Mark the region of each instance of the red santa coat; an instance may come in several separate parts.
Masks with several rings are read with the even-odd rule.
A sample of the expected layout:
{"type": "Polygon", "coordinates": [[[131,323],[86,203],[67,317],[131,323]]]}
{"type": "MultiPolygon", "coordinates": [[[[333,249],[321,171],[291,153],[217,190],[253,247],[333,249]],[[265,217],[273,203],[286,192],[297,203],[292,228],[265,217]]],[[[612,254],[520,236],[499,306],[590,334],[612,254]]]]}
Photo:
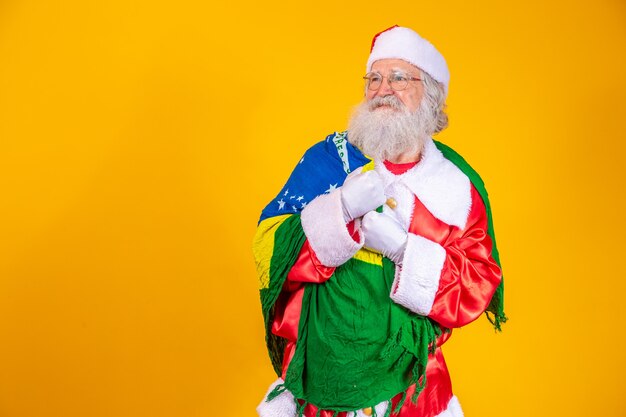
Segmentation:
{"type": "MultiPolygon", "coordinates": [[[[485,206],[477,190],[460,170],[442,156],[432,141],[427,142],[421,161],[412,167],[377,161],[374,167],[384,181],[386,195],[395,199],[398,204],[396,215],[409,234],[403,265],[398,267],[390,296],[392,300],[417,314],[428,316],[447,329],[460,327],[478,318],[485,310],[501,279],[501,271],[491,254],[492,242],[487,232],[487,215],[485,206]]],[[[336,267],[346,261],[362,247],[363,240],[354,224],[345,225],[341,216],[339,191],[313,200],[302,214],[302,223],[307,239],[278,299],[272,332],[288,340],[283,363],[283,380],[295,349],[304,283],[320,283],[330,278],[336,267]]],[[[463,415],[457,398],[453,395],[450,378],[440,346],[451,336],[448,331],[438,338],[436,352],[430,355],[426,371],[427,385],[418,398],[417,405],[407,400],[395,417],[455,417],[463,415]]],[[[258,412],[262,417],[277,416],[296,416],[295,405],[289,392],[284,392],[283,398],[259,405],[258,412]]],[[[315,417],[318,410],[314,405],[307,404],[303,414],[307,417],[315,417]]],[[[384,415],[388,405],[385,401],[376,407],[377,415],[384,415]]],[[[403,396],[401,392],[392,401],[393,408],[403,396]]],[[[321,417],[332,417],[332,412],[321,410],[321,417]]],[[[408,399],[414,391],[415,385],[406,390],[408,399]]],[[[365,416],[368,410],[359,410],[356,416],[365,416]]],[[[338,417],[353,416],[351,413],[338,413],[338,417]]]]}

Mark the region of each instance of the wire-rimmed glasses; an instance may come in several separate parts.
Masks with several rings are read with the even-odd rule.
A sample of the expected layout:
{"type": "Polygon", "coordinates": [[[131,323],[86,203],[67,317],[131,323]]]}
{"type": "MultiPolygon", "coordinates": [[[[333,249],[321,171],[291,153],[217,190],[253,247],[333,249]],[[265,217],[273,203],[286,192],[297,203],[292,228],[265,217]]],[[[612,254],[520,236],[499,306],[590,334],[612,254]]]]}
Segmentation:
{"type": "Polygon", "coordinates": [[[399,91],[406,89],[408,85],[409,81],[421,81],[422,79],[414,77],[405,73],[397,71],[392,72],[389,76],[385,77],[378,72],[373,71],[367,74],[362,78],[365,80],[366,88],[370,90],[378,90],[381,86],[384,79],[386,77],[392,90],[399,91]]]}

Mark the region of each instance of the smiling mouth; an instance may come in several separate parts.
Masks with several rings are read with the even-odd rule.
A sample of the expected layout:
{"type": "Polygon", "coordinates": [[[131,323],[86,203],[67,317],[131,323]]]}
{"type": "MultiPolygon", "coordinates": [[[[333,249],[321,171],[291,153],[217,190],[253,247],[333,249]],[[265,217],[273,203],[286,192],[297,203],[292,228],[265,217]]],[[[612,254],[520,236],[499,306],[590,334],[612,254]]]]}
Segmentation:
{"type": "Polygon", "coordinates": [[[382,111],[401,111],[403,106],[401,102],[397,98],[393,97],[386,97],[380,98],[375,98],[369,103],[371,111],[379,109],[382,109],[382,111]]]}
{"type": "Polygon", "coordinates": [[[395,109],[392,105],[386,104],[380,104],[375,107],[374,110],[383,109],[388,109],[395,110],[395,109]]]}

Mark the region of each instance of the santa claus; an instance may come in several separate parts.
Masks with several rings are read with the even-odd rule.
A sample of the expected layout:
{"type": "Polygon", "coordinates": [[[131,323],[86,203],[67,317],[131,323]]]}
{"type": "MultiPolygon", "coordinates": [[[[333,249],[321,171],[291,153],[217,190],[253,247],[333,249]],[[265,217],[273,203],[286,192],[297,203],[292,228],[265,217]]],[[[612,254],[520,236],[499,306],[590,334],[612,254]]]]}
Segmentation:
{"type": "Polygon", "coordinates": [[[489,202],[483,181],[460,155],[431,137],[448,126],[445,104],[450,76],[445,59],[431,44],[411,29],[395,26],[375,36],[367,64],[364,99],[352,115],[347,132],[335,133],[308,149],[277,196],[261,213],[254,244],[268,349],[277,377],[256,411],[263,417],[399,416],[406,417],[463,416],[460,404],[453,391],[441,347],[451,336],[451,330],[476,320],[484,311],[497,329],[504,320],[502,275],[496,246],[489,202]]]}

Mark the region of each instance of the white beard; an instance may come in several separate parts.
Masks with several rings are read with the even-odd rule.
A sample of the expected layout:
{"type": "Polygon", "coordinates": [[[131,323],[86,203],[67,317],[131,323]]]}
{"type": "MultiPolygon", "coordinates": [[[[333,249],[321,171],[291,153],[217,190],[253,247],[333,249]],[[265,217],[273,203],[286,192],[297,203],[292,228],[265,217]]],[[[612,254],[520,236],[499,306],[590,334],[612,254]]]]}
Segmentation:
{"type": "Polygon", "coordinates": [[[364,101],[356,107],[354,112],[350,119],[348,129],[348,140],[368,156],[381,160],[394,160],[404,154],[415,155],[422,152],[425,141],[434,131],[435,121],[425,99],[421,101],[420,107],[412,114],[396,96],[390,95],[382,97],[376,97],[369,101],[364,101]],[[378,108],[383,105],[387,105],[391,108],[378,108]]]}

